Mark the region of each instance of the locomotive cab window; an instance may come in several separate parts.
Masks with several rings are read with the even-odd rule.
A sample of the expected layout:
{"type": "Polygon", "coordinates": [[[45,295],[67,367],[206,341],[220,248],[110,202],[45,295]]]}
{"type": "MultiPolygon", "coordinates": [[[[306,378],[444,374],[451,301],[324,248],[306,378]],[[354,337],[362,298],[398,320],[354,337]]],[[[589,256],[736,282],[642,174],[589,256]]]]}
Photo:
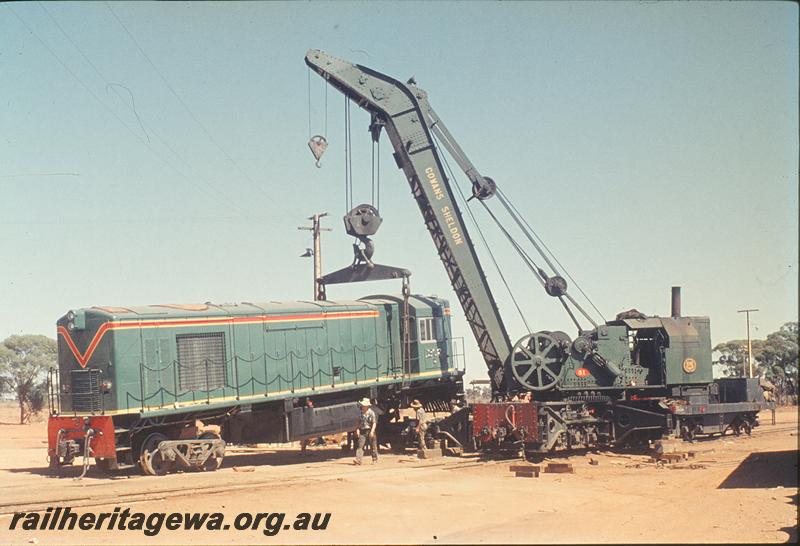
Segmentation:
{"type": "Polygon", "coordinates": [[[421,342],[436,342],[436,330],[435,325],[434,318],[430,317],[431,318],[421,318],[418,320],[419,340],[421,342]]]}
{"type": "Polygon", "coordinates": [[[178,375],[179,387],[181,391],[208,391],[224,387],[226,371],[225,340],[223,332],[206,334],[188,334],[176,336],[178,361],[178,375]]]}

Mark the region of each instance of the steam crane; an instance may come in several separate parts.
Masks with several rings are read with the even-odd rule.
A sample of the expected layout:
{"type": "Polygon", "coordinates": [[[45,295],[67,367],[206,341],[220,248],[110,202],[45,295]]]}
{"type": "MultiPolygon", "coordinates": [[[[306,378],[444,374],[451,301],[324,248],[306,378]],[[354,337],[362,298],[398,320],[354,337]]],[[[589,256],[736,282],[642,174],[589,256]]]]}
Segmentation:
{"type": "Polygon", "coordinates": [[[679,288],[673,288],[673,307],[671,317],[648,317],[634,309],[620,314],[612,321],[596,322],[567,291],[567,282],[556,267],[557,259],[544,251],[545,246],[499,187],[473,165],[429,103],[427,94],[411,79],[404,83],[384,74],[313,49],[306,52],[305,63],[331,85],[371,115],[370,131],[375,142],[385,130],[391,143],[396,164],[403,171],[486,364],[493,393],[492,404],[476,404],[439,423],[437,433],[462,447],[490,446],[540,452],[556,449],[620,443],[677,434],[691,439],[697,434],[748,431],[757,424],[756,413],[765,406],[756,379],[712,381],[710,326],[708,317],[681,317],[679,288]],[[574,339],[562,331],[529,332],[512,344],[454,195],[454,185],[445,173],[446,162],[438,152],[441,145],[470,180],[472,198],[483,206],[549,296],[557,298],[579,331],[574,339]],[[550,274],[536,262],[486,204],[495,196],[549,268],[550,274]],[[511,398],[529,392],[533,400],[519,401],[511,398]],[[592,327],[584,329],[577,317],[587,320],[592,327]]]}

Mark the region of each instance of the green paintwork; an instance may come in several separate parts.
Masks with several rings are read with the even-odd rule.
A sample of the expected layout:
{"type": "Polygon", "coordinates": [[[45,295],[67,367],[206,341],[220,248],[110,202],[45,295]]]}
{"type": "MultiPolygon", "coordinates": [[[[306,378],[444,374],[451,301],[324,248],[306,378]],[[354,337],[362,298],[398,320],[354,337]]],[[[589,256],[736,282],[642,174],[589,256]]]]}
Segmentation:
{"type": "MultiPolygon", "coordinates": [[[[449,354],[452,337],[450,316],[444,313],[449,307],[445,300],[417,295],[411,295],[409,300],[411,327],[411,353],[409,373],[424,373],[438,368],[444,356],[449,354]],[[435,339],[422,341],[420,337],[420,320],[433,319],[435,339]],[[439,302],[445,302],[444,306],[439,302]]],[[[380,303],[390,307],[389,315],[399,316],[399,309],[402,304],[402,298],[390,296],[371,296],[363,300],[375,304],[380,303]]],[[[400,354],[402,338],[402,331],[399,327],[399,321],[393,321],[392,340],[399,340],[393,344],[397,354],[396,361],[400,362],[400,354]]]]}
{"type": "MultiPolygon", "coordinates": [[[[104,333],[85,368],[100,370],[102,381],[112,381],[112,388],[102,396],[102,411],[140,412],[145,416],[196,410],[199,402],[207,408],[229,406],[240,401],[290,398],[298,394],[316,394],[412,380],[416,377],[434,378],[450,375],[454,367],[450,336],[450,320],[444,311],[450,307],[447,300],[417,296],[410,298],[411,312],[417,316],[436,316],[442,325],[440,337],[436,344],[442,349],[436,358],[422,358],[404,372],[401,354],[400,297],[386,296],[354,301],[278,302],[201,306],[195,310],[158,306],[119,308],[85,308],[74,313],[85,321],[85,329],[74,328],[69,335],[83,354],[99,330],[109,323],[118,327],[104,333]],[[178,388],[182,367],[178,361],[176,335],[222,333],[225,347],[224,384],[216,388],[187,390],[178,388]],[[336,313],[377,313],[375,317],[331,319],[336,313]],[[240,322],[223,324],[180,324],[187,321],[229,320],[240,322]],[[241,323],[263,315],[281,321],[241,323]],[[327,320],[295,320],[318,315],[328,316],[327,320]]],[[[70,384],[71,371],[82,370],[63,336],[59,334],[59,364],[61,385],[70,384]]],[[[71,395],[62,397],[62,413],[72,412],[71,395]]],[[[58,321],[58,326],[67,327],[70,318],[66,315],[58,321]]]]}
{"type": "Polygon", "coordinates": [[[665,349],[666,357],[666,385],[709,383],[713,381],[710,330],[710,321],[708,317],[682,317],[677,319],[667,318],[662,319],[670,340],[669,347],[665,349]],[[693,358],[698,368],[692,373],[686,373],[683,368],[683,364],[686,358],[693,358]]]}
{"type": "Polygon", "coordinates": [[[597,333],[597,351],[622,372],[616,379],[590,361],[573,352],[567,359],[559,386],[560,390],[573,390],[632,387],[667,387],[691,384],[706,384],[712,382],[710,327],[708,317],[687,317],[671,318],[652,317],[642,320],[626,320],[599,326],[597,333]],[[653,343],[654,351],[649,354],[642,354],[639,362],[633,362],[630,340],[637,332],[643,332],[643,338],[655,337],[661,341],[653,343]],[[686,358],[693,358],[696,364],[696,371],[689,373],[685,372],[683,366],[686,358]],[[584,367],[591,373],[586,377],[578,377],[574,371],[584,367]]]}

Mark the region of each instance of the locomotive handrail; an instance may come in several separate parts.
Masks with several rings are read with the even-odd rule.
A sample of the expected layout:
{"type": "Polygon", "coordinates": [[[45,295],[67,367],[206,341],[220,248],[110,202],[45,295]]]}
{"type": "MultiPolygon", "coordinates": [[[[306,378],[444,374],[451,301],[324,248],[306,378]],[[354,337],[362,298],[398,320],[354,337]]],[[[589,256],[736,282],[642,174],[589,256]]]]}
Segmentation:
{"type": "MultiPolygon", "coordinates": [[[[126,406],[129,410],[133,403],[140,408],[151,407],[152,400],[160,398],[158,406],[162,407],[170,403],[180,403],[182,398],[191,397],[192,401],[197,401],[200,396],[210,401],[212,392],[221,390],[224,398],[229,390],[234,391],[237,399],[248,385],[252,395],[261,394],[269,396],[271,386],[277,383],[281,392],[284,384],[294,392],[298,378],[310,381],[312,390],[328,385],[336,387],[336,377],[351,378],[353,383],[379,381],[384,377],[413,376],[417,373],[405,373],[393,367],[394,357],[389,344],[376,343],[369,345],[353,345],[351,349],[329,347],[327,351],[320,351],[310,348],[303,354],[293,350],[285,351],[290,360],[296,358],[309,359],[313,372],[307,373],[301,369],[290,374],[278,373],[270,378],[266,359],[275,360],[282,359],[265,352],[252,358],[236,355],[223,361],[207,358],[189,365],[174,359],[159,367],[140,362],[140,397],[130,392],[126,393],[126,406]],[[179,369],[190,370],[204,369],[206,377],[206,388],[178,390],[179,380],[177,373],[179,369]],[[350,367],[343,365],[335,366],[332,359],[325,362],[330,366],[318,366],[319,360],[315,363],[314,356],[319,358],[329,357],[334,354],[340,355],[351,353],[354,365],[350,367]],[[224,383],[211,389],[209,379],[210,366],[224,365],[224,383]],[[250,377],[242,383],[238,381],[239,361],[249,363],[251,370],[250,377]],[[252,374],[253,364],[263,360],[265,374],[263,380],[252,374]],[[364,354],[375,351],[375,361],[358,364],[358,354],[364,354]],[[172,369],[172,385],[165,383],[163,374],[172,369]],[[366,377],[368,371],[376,371],[374,379],[366,377]],[[381,351],[386,357],[386,364],[381,363],[381,351]],[[264,388],[264,392],[257,392],[256,384],[264,388]],[[236,379],[229,382],[230,370],[236,379]]],[[[52,411],[54,407],[61,413],[61,399],[64,394],[48,374],[51,389],[48,400],[52,411]]],[[[463,344],[463,338],[450,338],[454,348],[446,354],[449,369],[459,369],[457,360],[465,355],[454,347],[457,339],[463,344]]],[[[412,364],[423,360],[419,356],[408,359],[412,364]]]]}
{"type": "Polygon", "coordinates": [[[207,366],[208,362],[216,364],[221,363],[226,365],[234,361],[234,358],[219,361],[215,359],[209,359],[211,358],[204,359],[195,364],[191,365],[181,364],[176,358],[169,362],[162,368],[152,368],[144,363],[140,363],[140,366],[149,371],[156,372],[162,372],[174,366],[176,366],[182,369],[194,369],[203,365],[207,366]]]}
{"type": "MultiPolygon", "coordinates": [[[[420,373],[399,374],[387,366],[385,374],[381,375],[380,370],[385,367],[378,363],[373,366],[366,362],[357,367],[338,366],[339,374],[318,367],[312,374],[307,374],[301,370],[289,377],[279,373],[269,379],[266,375],[263,381],[253,375],[242,383],[236,382],[232,384],[228,381],[228,373],[225,374],[225,383],[219,387],[203,389],[172,390],[163,385],[159,376],[159,388],[147,395],[143,391],[146,381],[141,383],[141,396],[137,397],[131,392],[126,392],[126,406],[129,410],[133,403],[142,409],[151,407],[148,402],[161,395],[162,400],[158,408],[169,404],[164,400],[165,396],[171,398],[173,403],[180,403],[183,396],[192,395],[192,401],[197,401],[197,394],[206,395],[207,401],[211,392],[222,390],[224,395],[226,388],[235,390],[237,398],[241,395],[241,390],[250,384],[252,395],[261,394],[269,396],[269,387],[274,383],[292,385],[299,376],[312,381],[312,390],[323,385],[322,378],[326,377],[332,379],[338,375],[347,375],[353,378],[353,383],[357,384],[361,381],[372,381],[372,379],[359,379],[359,375],[366,370],[379,371],[374,380],[379,382],[381,378],[400,375],[412,377],[420,373]],[[255,383],[265,388],[265,392],[256,393],[255,383]]],[[[159,368],[152,368],[140,362],[140,372],[146,370],[160,373],[179,366],[186,369],[192,369],[218,361],[212,359],[206,359],[192,366],[182,365],[176,360],[170,361],[166,366],[159,368]]],[[[446,355],[447,369],[459,369],[458,364],[459,357],[464,357],[463,348],[461,352],[454,349],[446,355]]],[[[250,359],[236,356],[226,362],[236,361],[239,359],[252,364],[266,355],[262,355],[256,358],[250,359]]],[[[410,357],[410,362],[420,362],[421,357],[410,357]]],[[[56,396],[59,406],[61,398],[65,394],[58,392],[56,396]]],[[[463,338],[450,338],[453,343],[460,340],[463,346],[463,338]]],[[[329,350],[321,355],[331,354],[329,350]]],[[[356,346],[360,352],[364,350],[356,346]]],[[[314,355],[318,352],[310,350],[314,355]]],[[[177,380],[172,384],[177,386],[177,380]]],[[[336,386],[335,381],[331,385],[336,386]]]]}
{"type": "MultiPolygon", "coordinates": [[[[336,378],[351,379],[354,384],[362,382],[380,382],[382,378],[412,377],[422,372],[406,373],[394,367],[394,356],[390,345],[376,342],[370,345],[366,344],[338,349],[330,346],[326,351],[318,351],[312,347],[301,353],[292,349],[284,352],[277,351],[275,356],[267,352],[251,358],[235,355],[223,361],[207,358],[189,365],[174,359],[159,368],[140,361],[140,398],[128,391],[126,403],[129,410],[132,401],[142,408],[149,407],[152,400],[161,397],[159,408],[168,404],[167,399],[171,399],[172,403],[180,403],[182,398],[191,397],[192,402],[203,396],[210,402],[212,392],[221,391],[224,398],[227,390],[234,391],[237,400],[245,389],[250,390],[251,394],[269,396],[271,387],[277,383],[279,392],[284,392],[284,384],[293,392],[299,379],[309,382],[311,390],[328,385],[336,387],[336,378]],[[178,390],[179,379],[176,372],[180,369],[189,370],[203,369],[206,376],[206,388],[178,390]],[[211,388],[209,379],[210,367],[224,365],[224,383],[211,388]],[[267,361],[288,361],[291,371],[287,374],[279,372],[271,376],[267,361]],[[341,365],[336,366],[332,357],[334,355],[351,354],[353,367],[341,365]],[[240,362],[250,364],[250,377],[243,382],[238,381],[240,362]],[[294,358],[310,361],[311,374],[302,369],[294,371],[294,358]],[[358,354],[375,353],[375,361],[358,363],[358,354]],[[252,373],[255,364],[261,361],[264,365],[263,380],[252,373]],[[154,391],[145,393],[145,388],[150,388],[152,380],[146,372],[154,373],[158,387],[154,391]],[[164,384],[163,373],[173,371],[172,385],[164,384]],[[367,377],[369,371],[376,372],[374,378],[367,377]],[[328,357],[321,367],[319,360],[328,357]],[[257,390],[256,384],[263,388],[263,392],[257,390]],[[232,371],[234,381],[228,381],[232,371]],[[382,363],[382,353],[386,362],[382,363]]],[[[452,349],[446,353],[447,369],[458,369],[458,359],[463,356],[463,338],[449,338],[453,343],[452,349]],[[458,351],[455,346],[456,340],[461,340],[462,352],[458,351]]],[[[420,356],[408,358],[411,364],[423,361],[420,356]]]]}
{"type": "Polygon", "coordinates": [[[60,374],[58,368],[49,368],[47,374],[48,407],[50,415],[57,414],[61,414],[61,397],[60,374]]]}

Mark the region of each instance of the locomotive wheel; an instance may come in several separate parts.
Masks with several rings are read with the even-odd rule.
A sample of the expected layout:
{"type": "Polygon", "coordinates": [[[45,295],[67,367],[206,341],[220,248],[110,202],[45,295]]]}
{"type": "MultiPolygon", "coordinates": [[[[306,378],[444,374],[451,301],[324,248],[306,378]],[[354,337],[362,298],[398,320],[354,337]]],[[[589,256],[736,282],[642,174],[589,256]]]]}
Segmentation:
{"type": "Polygon", "coordinates": [[[543,391],[554,387],[560,380],[563,374],[565,355],[562,345],[564,341],[560,332],[536,332],[523,337],[515,345],[512,351],[511,370],[518,382],[526,388],[536,391],[543,391]]]}
{"type": "Polygon", "coordinates": [[[148,436],[142,445],[139,461],[139,464],[144,473],[148,475],[159,476],[164,475],[171,470],[173,465],[172,461],[166,460],[162,457],[158,449],[158,445],[163,441],[169,440],[166,436],[160,433],[153,433],[148,436]]]}
{"type": "Polygon", "coordinates": [[[745,418],[742,422],[742,426],[741,427],[745,434],[749,436],[751,435],[752,427],[751,423],[746,419],[745,418]]]}
{"type": "MultiPolygon", "coordinates": [[[[204,463],[203,465],[199,467],[199,470],[204,471],[215,471],[220,468],[223,461],[223,457],[212,454],[204,463]]],[[[199,439],[219,439],[221,438],[218,434],[210,432],[206,432],[201,435],[199,439]]]]}

